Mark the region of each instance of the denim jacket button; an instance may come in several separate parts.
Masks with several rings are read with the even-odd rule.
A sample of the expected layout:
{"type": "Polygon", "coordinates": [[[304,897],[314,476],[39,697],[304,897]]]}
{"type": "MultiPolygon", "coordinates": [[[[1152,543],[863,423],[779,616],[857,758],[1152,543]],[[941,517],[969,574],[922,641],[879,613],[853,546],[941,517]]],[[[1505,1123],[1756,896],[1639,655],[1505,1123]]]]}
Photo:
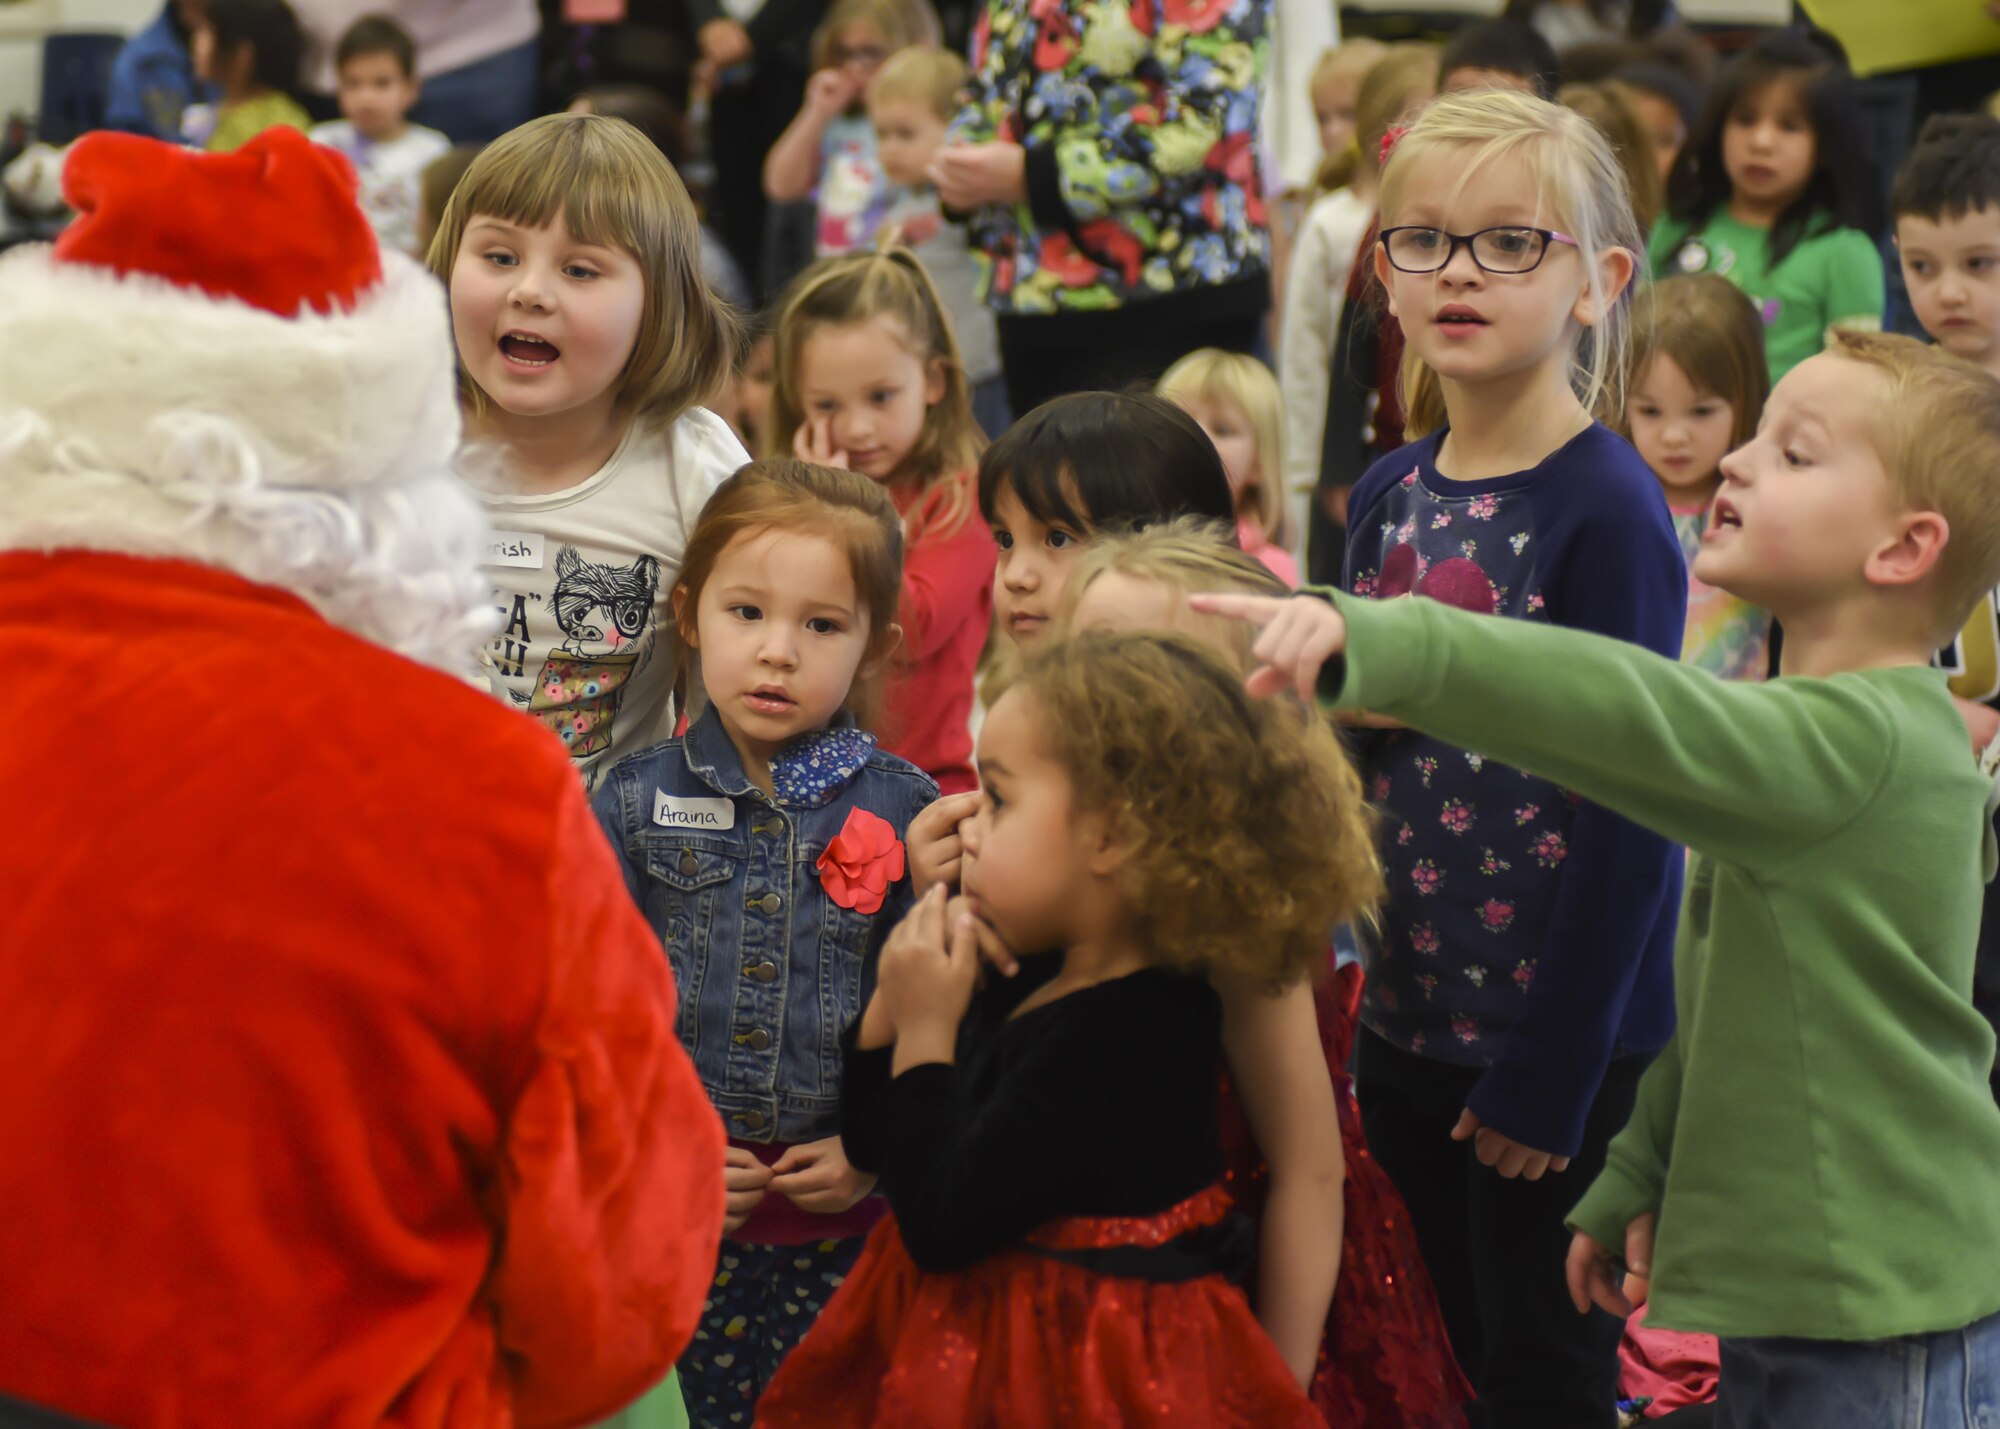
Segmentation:
{"type": "Polygon", "coordinates": [[[751,899],[748,906],[754,910],[760,910],[767,914],[775,914],[782,907],[782,897],[773,891],[764,895],[760,898],[751,899]]]}
{"type": "Polygon", "coordinates": [[[751,1031],[744,1039],[745,1045],[753,1050],[760,1051],[767,1049],[771,1042],[770,1034],[765,1029],[759,1028],[751,1031]]]}
{"type": "Polygon", "coordinates": [[[679,861],[679,871],[683,876],[692,877],[698,873],[700,868],[699,862],[695,855],[692,851],[684,851],[679,861]]]}
{"type": "Polygon", "coordinates": [[[777,976],[779,971],[775,962],[765,961],[749,967],[746,971],[746,975],[759,982],[766,983],[772,982],[777,976]]]}
{"type": "Polygon", "coordinates": [[[784,827],[782,820],[777,818],[755,821],[752,828],[753,833],[760,836],[774,835],[782,832],[784,827]]]}
{"type": "Polygon", "coordinates": [[[763,1113],[754,1110],[735,1115],[734,1119],[741,1123],[747,1130],[758,1131],[765,1127],[767,1119],[763,1113]]]}

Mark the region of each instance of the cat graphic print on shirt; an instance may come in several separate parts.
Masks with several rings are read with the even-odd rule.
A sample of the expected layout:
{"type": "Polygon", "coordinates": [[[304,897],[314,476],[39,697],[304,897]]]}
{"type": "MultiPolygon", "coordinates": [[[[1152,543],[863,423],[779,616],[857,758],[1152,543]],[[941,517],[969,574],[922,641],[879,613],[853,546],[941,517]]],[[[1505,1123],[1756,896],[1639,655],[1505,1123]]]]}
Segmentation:
{"type": "Polygon", "coordinates": [[[484,659],[489,685],[562,741],[591,789],[615,760],[672,735],[671,695],[676,667],[670,602],[688,535],[713,489],[749,458],[722,420],[697,408],[662,431],[635,426],[601,470],[576,487],[540,497],[480,493],[493,529],[486,565],[502,624],[484,659]]]}

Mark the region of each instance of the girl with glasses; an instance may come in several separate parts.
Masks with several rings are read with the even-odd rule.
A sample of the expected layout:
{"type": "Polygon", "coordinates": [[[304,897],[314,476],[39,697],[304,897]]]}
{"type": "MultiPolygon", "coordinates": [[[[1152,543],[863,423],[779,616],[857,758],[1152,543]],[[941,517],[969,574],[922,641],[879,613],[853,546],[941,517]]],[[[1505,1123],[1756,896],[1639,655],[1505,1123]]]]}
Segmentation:
{"type": "MultiPolygon", "coordinates": [[[[1356,1074],[1369,1146],[1404,1196],[1455,1347],[1491,1427],[1610,1424],[1620,1326],[1610,1316],[1578,1317],[1564,1289],[1565,1213],[1602,1167],[1606,1143],[1629,1113],[1639,1073],[1672,1029],[1671,959],[1679,865],[1667,843],[1547,782],[1407,729],[1361,729],[1357,757],[1381,821],[1389,897],[1380,924],[1362,930],[1368,977],[1356,1074]]],[[[1352,492],[1343,585],[1360,596],[1422,595],[1497,616],[1582,627],[1678,656],[1686,601],[1686,574],[1660,488],[1637,453],[1596,418],[1621,410],[1631,286],[1641,244],[1622,170],[1601,134],[1580,115],[1529,95],[1492,90],[1438,99],[1393,146],[1381,175],[1381,230],[1371,261],[1407,341],[1400,387],[1411,441],[1371,467],[1352,492]]]]}

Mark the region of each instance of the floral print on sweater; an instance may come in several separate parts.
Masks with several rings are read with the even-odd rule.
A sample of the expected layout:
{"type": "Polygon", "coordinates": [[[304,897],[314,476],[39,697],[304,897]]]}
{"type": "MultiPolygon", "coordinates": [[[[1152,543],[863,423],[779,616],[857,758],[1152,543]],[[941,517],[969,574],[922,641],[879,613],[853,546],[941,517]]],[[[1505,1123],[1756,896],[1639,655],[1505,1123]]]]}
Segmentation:
{"type": "Polygon", "coordinates": [[[1027,203],[981,210],[972,221],[973,242],[983,255],[988,302],[1003,312],[1034,314],[1107,310],[1163,293],[1217,285],[1260,275],[1268,266],[1269,242],[1255,143],[1272,0],[989,0],[973,34],[970,98],[953,125],[953,137],[967,142],[1007,141],[1027,149],[1027,203]]]}

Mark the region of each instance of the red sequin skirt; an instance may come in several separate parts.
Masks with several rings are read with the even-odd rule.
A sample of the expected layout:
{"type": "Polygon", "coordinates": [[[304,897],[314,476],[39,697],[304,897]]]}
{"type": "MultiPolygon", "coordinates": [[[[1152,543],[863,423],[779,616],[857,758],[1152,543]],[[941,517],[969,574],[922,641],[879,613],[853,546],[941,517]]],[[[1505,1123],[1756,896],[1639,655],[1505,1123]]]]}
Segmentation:
{"type": "Polygon", "coordinates": [[[876,1226],[860,1259],[807,1335],[787,1358],[758,1404],[755,1424],[772,1429],[974,1429],[1085,1429],[1089,1426],[1127,1426],[1131,1429],[1320,1429],[1321,1419],[1255,1318],[1245,1296],[1218,1273],[1172,1282],[1100,1273],[1057,1255],[1128,1248],[1159,1248],[1224,1220],[1231,1198],[1216,1186],[1153,1218],[1064,1218],[1041,1227],[1028,1238],[1037,1249],[1008,1250],[959,1273],[925,1273],[912,1262],[892,1217],[876,1226]]]}
{"type": "MultiPolygon", "coordinates": [[[[1399,1193],[1369,1153],[1348,1069],[1363,982],[1360,966],[1349,963],[1315,989],[1322,1045],[1334,1082],[1345,1164],[1343,1248],[1339,1276],[1310,1394],[1330,1429],[1464,1429],[1464,1405],[1473,1395],[1453,1356],[1433,1288],[1399,1193]]],[[[1250,1133],[1247,1119],[1226,1077],[1222,1113],[1227,1182],[1240,1211],[1260,1215],[1269,1173],[1250,1133]]]]}

